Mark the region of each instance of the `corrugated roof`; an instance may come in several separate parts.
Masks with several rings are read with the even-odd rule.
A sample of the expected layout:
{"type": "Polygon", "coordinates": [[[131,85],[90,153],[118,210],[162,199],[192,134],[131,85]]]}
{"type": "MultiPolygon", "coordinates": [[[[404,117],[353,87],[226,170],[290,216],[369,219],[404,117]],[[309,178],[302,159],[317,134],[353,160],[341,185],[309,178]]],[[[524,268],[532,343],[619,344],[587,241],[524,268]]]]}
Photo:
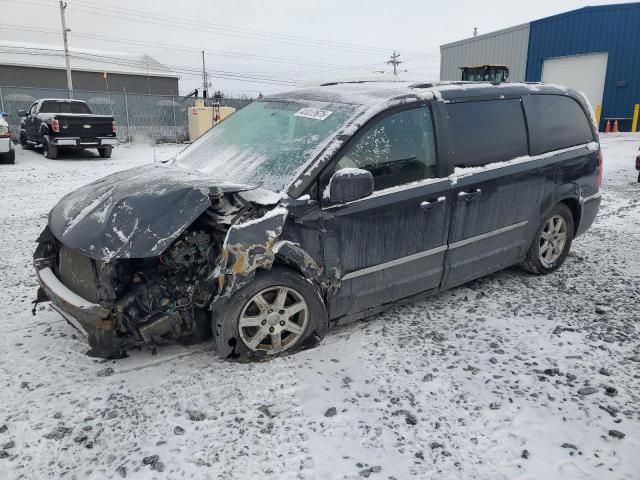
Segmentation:
{"type": "Polygon", "coordinates": [[[440,49],[443,49],[470,42],[475,42],[481,40],[515,31],[521,29],[528,28],[529,24],[525,23],[514,26],[471,37],[441,45],[440,44],[440,49]]]}
{"type": "Polygon", "coordinates": [[[597,12],[604,12],[622,9],[634,9],[640,6],[640,2],[631,2],[627,3],[607,4],[604,5],[588,6],[568,11],[557,14],[532,21],[531,23],[540,23],[550,21],[554,21],[564,17],[575,15],[580,15],[584,13],[597,12]]]}
{"type": "MultiPolygon", "coordinates": [[[[159,77],[166,77],[179,78],[178,74],[156,60],[144,54],[129,53],[99,50],[70,48],[71,68],[75,71],[102,72],[159,77]]],[[[0,65],[6,65],[58,69],[65,69],[65,60],[63,47],[54,45],[3,41],[0,44],[0,65]]]]}

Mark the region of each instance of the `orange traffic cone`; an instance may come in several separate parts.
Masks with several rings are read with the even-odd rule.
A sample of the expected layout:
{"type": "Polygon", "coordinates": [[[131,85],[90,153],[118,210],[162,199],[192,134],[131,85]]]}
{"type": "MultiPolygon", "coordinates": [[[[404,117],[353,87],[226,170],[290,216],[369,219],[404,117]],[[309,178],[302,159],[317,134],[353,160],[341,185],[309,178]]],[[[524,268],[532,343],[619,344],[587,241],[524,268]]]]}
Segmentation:
{"type": "Polygon", "coordinates": [[[611,125],[609,119],[606,123],[606,125],[604,133],[610,133],[611,131],[611,125]]]}
{"type": "Polygon", "coordinates": [[[619,120],[615,120],[613,129],[613,133],[617,133],[619,132],[618,121],[619,120]]]}

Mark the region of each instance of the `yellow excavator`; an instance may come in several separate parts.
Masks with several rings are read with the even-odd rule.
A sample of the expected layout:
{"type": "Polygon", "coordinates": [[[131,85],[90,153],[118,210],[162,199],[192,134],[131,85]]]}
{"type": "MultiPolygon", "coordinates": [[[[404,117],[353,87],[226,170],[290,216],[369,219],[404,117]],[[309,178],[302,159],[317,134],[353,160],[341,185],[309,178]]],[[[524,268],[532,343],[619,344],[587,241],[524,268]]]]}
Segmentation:
{"type": "Polygon", "coordinates": [[[494,83],[501,83],[506,82],[509,76],[509,68],[504,65],[486,64],[483,65],[460,67],[462,71],[462,81],[488,81],[494,83]]]}

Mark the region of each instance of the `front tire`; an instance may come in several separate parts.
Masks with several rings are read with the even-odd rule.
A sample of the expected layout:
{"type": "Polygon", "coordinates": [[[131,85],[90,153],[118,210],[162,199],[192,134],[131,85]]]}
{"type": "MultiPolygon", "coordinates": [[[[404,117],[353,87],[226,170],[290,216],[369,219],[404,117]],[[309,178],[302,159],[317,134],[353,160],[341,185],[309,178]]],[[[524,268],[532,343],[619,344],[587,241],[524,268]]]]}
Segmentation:
{"type": "Polygon", "coordinates": [[[574,235],[575,229],[572,212],[565,203],[559,203],[549,212],[538,229],[534,240],[523,263],[523,267],[529,272],[537,274],[547,274],[556,271],[564,262],[569,253],[574,235]]]}
{"type": "Polygon", "coordinates": [[[33,146],[32,145],[28,143],[26,135],[24,132],[20,134],[20,144],[22,149],[25,150],[32,150],[33,148],[33,146]]]}
{"type": "Polygon", "coordinates": [[[217,350],[220,357],[236,359],[242,361],[252,361],[271,358],[317,344],[324,336],[328,329],[328,314],[317,289],[305,279],[294,271],[284,268],[275,267],[272,271],[259,271],[253,281],[241,288],[213,311],[212,326],[217,350]]]}
{"type": "Polygon", "coordinates": [[[56,159],[57,157],[58,151],[57,146],[50,144],[48,138],[45,136],[42,143],[43,156],[48,159],[56,159]]]}

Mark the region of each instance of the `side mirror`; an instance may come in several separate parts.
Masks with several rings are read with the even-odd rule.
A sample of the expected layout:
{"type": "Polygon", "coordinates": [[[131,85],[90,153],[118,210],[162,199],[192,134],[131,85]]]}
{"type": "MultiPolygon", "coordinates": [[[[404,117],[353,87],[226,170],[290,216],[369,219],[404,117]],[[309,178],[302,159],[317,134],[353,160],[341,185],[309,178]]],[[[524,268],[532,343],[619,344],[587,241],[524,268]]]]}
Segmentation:
{"type": "Polygon", "coordinates": [[[27,114],[26,110],[19,110],[18,113],[19,116],[22,117],[26,117],[27,115],[27,114]]]}
{"type": "Polygon", "coordinates": [[[329,198],[332,203],[343,203],[360,199],[368,196],[372,194],[374,190],[374,181],[373,176],[370,171],[354,168],[346,168],[337,171],[331,178],[329,184],[329,198]]]}

